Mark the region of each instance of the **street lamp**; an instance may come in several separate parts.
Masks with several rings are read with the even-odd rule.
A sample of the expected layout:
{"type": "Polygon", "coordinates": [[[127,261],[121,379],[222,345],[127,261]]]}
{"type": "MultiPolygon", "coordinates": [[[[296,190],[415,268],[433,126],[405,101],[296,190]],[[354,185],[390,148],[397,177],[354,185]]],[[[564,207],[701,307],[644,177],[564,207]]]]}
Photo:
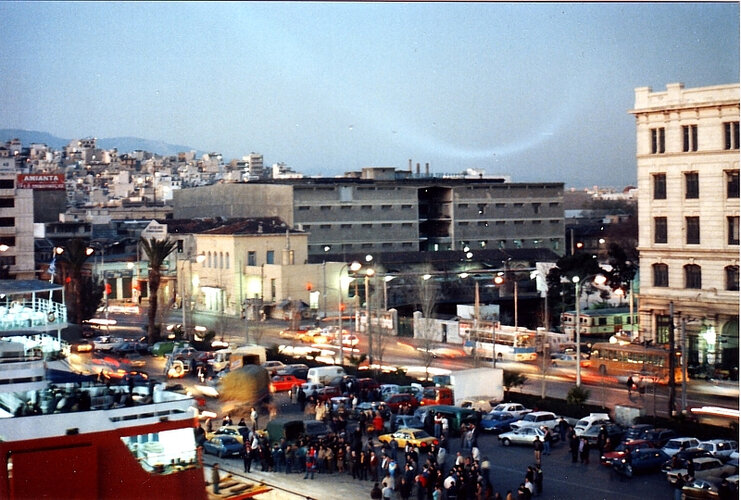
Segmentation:
{"type": "MultiPolygon", "coordinates": [[[[514,294],[514,326],[516,330],[518,326],[518,282],[515,276],[512,279],[514,294]]],[[[499,273],[494,279],[494,283],[497,285],[502,285],[505,281],[503,273],[499,273]]]]}
{"type": "MultiPolygon", "coordinates": [[[[346,263],[340,268],[338,276],[338,339],[339,349],[340,365],[343,365],[344,359],[342,337],[343,306],[343,292],[344,288],[342,284],[342,274],[345,269],[348,269],[354,273],[356,273],[363,266],[358,262],[356,261],[350,264],[346,263]]],[[[356,298],[357,296],[357,280],[356,282],[356,298]]]]}
{"type": "Polygon", "coordinates": [[[575,317],[575,330],[576,352],[576,386],[581,387],[581,354],[580,331],[580,288],[587,280],[594,278],[594,283],[598,285],[602,285],[608,280],[603,274],[594,274],[581,279],[577,276],[572,277],[572,281],[575,285],[575,308],[576,312],[575,317]]]}
{"type": "Polygon", "coordinates": [[[365,278],[365,290],[366,312],[366,333],[368,338],[369,350],[369,368],[372,368],[373,360],[373,340],[371,332],[371,312],[369,291],[370,283],[370,279],[375,273],[373,268],[366,269],[365,278]]]}

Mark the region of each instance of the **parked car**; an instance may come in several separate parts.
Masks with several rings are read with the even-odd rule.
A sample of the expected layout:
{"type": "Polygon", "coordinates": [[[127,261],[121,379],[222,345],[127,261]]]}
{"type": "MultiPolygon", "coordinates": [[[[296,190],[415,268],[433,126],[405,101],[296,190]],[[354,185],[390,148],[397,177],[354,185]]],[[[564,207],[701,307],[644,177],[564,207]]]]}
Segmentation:
{"type": "MultiPolygon", "coordinates": [[[[711,457],[702,457],[691,459],[694,466],[694,474],[691,475],[696,479],[701,479],[712,480],[713,478],[720,479],[738,472],[738,468],[732,465],[724,465],[719,459],[711,457]]],[[[686,476],[688,473],[688,468],[678,468],[666,472],[666,477],[670,484],[676,484],[679,475],[686,476]]]]}
{"type": "Polygon", "coordinates": [[[585,432],[591,428],[595,428],[599,429],[602,425],[611,423],[608,413],[591,413],[587,417],[581,418],[574,427],[574,430],[577,436],[581,436],[585,432]]]}
{"type": "Polygon", "coordinates": [[[307,397],[311,395],[318,395],[318,391],[324,387],[324,385],[320,383],[311,382],[307,382],[303,384],[302,383],[301,387],[306,395],[307,397]]]}
{"type": "Polygon", "coordinates": [[[718,489],[718,485],[713,482],[702,479],[692,479],[689,483],[684,485],[682,489],[682,498],[686,500],[695,500],[716,499],[721,498],[718,489]]]}
{"type": "Polygon", "coordinates": [[[678,437],[669,440],[661,449],[670,456],[670,457],[679,452],[680,450],[688,448],[698,447],[700,442],[697,438],[691,437],[678,437]]]}
{"type": "Polygon", "coordinates": [[[111,354],[122,357],[134,353],[139,354],[148,352],[148,346],[146,343],[142,343],[134,341],[124,341],[116,344],[110,349],[111,354]]]}
{"type": "Polygon", "coordinates": [[[613,423],[608,423],[598,426],[592,426],[580,436],[585,437],[591,445],[597,444],[599,432],[603,426],[607,434],[607,438],[609,439],[609,448],[611,449],[618,445],[622,440],[624,430],[619,424],[613,423]]]}
{"type": "Polygon", "coordinates": [[[329,428],[325,423],[321,421],[312,420],[304,421],[304,434],[311,439],[318,440],[325,439],[331,432],[329,428]]]}
{"type": "Polygon", "coordinates": [[[543,441],[545,435],[545,431],[539,427],[531,426],[527,426],[522,428],[514,429],[511,431],[500,434],[498,438],[501,444],[505,446],[509,446],[512,444],[516,444],[532,446],[535,440],[536,436],[542,441],[543,441]]]}
{"type": "Polygon", "coordinates": [[[231,425],[220,427],[211,433],[206,433],[206,439],[208,440],[216,436],[229,436],[234,438],[241,444],[243,444],[245,439],[249,438],[250,429],[245,426],[231,425]]]}
{"type": "Polygon", "coordinates": [[[492,411],[507,412],[511,414],[519,417],[523,417],[527,414],[532,412],[532,410],[525,407],[521,404],[517,403],[500,403],[493,406],[492,411]]]}
{"type": "Polygon", "coordinates": [[[420,419],[413,415],[394,415],[388,422],[389,430],[393,432],[397,430],[406,428],[419,429],[423,429],[423,423],[420,419]]]}
{"type": "Polygon", "coordinates": [[[732,453],[738,450],[738,442],[733,440],[713,439],[714,440],[701,441],[698,446],[698,447],[709,451],[713,456],[722,460],[729,460],[732,453]]]}
{"type": "Polygon", "coordinates": [[[648,440],[645,436],[646,433],[654,429],[654,426],[650,424],[637,424],[629,426],[625,430],[624,437],[624,441],[637,440],[641,439],[648,440]]]}
{"type": "Polygon", "coordinates": [[[402,428],[390,434],[385,434],[378,437],[378,441],[388,443],[399,448],[404,448],[408,443],[422,450],[427,450],[430,446],[439,444],[438,439],[430,435],[425,430],[410,428],[402,428]]]}
{"type": "Polygon", "coordinates": [[[511,428],[514,430],[526,427],[539,427],[546,426],[553,430],[555,429],[559,421],[559,417],[552,412],[542,411],[532,412],[528,413],[520,420],[510,424],[511,428]]]}
{"type": "Polygon", "coordinates": [[[633,451],[629,457],[624,457],[613,460],[613,468],[620,474],[630,477],[637,474],[656,471],[670,457],[660,449],[648,448],[644,448],[633,451]]]}
{"type": "Polygon", "coordinates": [[[316,394],[319,401],[329,401],[335,397],[341,396],[341,393],[338,387],[330,386],[325,386],[318,390],[316,394]]]}
{"type": "Polygon", "coordinates": [[[662,465],[661,470],[664,472],[678,468],[686,468],[688,461],[696,458],[707,457],[712,457],[712,454],[707,450],[697,447],[692,448],[688,448],[680,451],[673,456],[662,465]]]}
{"type": "Polygon", "coordinates": [[[285,365],[281,361],[271,360],[263,363],[262,367],[266,369],[271,376],[276,375],[279,371],[284,369],[285,365]]]}
{"type": "Polygon", "coordinates": [[[419,403],[415,397],[411,394],[405,393],[397,393],[389,396],[386,400],[386,404],[393,413],[398,413],[398,412],[402,405],[409,405],[413,410],[419,406],[419,403]]]}
{"type": "Polygon", "coordinates": [[[270,391],[275,393],[287,391],[293,390],[292,389],[297,386],[300,386],[306,382],[306,380],[296,378],[294,375],[287,375],[280,374],[272,376],[270,383],[270,391]]]}
{"type": "Polygon", "coordinates": [[[610,466],[614,460],[623,458],[627,454],[632,453],[636,450],[648,448],[655,448],[651,442],[646,440],[631,440],[629,441],[624,441],[616,446],[612,451],[607,451],[602,454],[600,458],[600,461],[602,465],[610,466]]]}
{"type": "Polygon", "coordinates": [[[482,431],[498,433],[510,431],[510,424],[520,419],[521,417],[505,411],[493,410],[483,416],[480,425],[482,431]]]}
{"type": "Polygon", "coordinates": [[[649,430],[645,432],[642,438],[652,441],[657,448],[663,447],[667,444],[669,440],[678,437],[677,433],[673,429],[658,428],[654,428],[649,430]]]}
{"type": "Polygon", "coordinates": [[[238,456],[241,452],[243,446],[235,437],[226,435],[216,435],[203,443],[203,449],[205,453],[212,454],[219,457],[238,456]]]}

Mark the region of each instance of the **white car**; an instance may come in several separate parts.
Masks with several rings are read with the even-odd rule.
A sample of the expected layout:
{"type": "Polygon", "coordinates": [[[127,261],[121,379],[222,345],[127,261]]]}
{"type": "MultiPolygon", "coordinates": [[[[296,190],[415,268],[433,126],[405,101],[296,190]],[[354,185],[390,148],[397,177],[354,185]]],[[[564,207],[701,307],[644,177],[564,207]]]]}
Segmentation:
{"type": "Polygon", "coordinates": [[[580,436],[591,428],[596,427],[607,424],[612,423],[607,413],[591,413],[590,415],[579,420],[574,427],[574,430],[577,436],[580,436]]]}
{"type": "Polygon", "coordinates": [[[709,451],[713,456],[722,460],[728,460],[731,458],[731,454],[738,451],[738,441],[719,439],[700,441],[698,447],[709,451]]]}
{"type": "Polygon", "coordinates": [[[532,412],[532,410],[525,407],[521,404],[517,403],[500,403],[493,407],[492,411],[502,412],[506,412],[519,417],[523,417],[527,414],[532,412]]]}
{"type": "Polygon", "coordinates": [[[670,439],[662,449],[665,453],[671,457],[678,453],[681,449],[686,448],[697,448],[700,442],[697,438],[691,437],[678,437],[676,438],[670,439]]]}
{"type": "Polygon", "coordinates": [[[123,338],[108,336],[98,336],[93,341],[93,346],[94,350],[101,351],[111,351],[114,346],[124,341],[123,338]]]}
{"type": "Polygon", "coordinates": [[[350,334],[346,334],[342,336],[342,345],[345,347],[353,347],[357,346],[359,342],[359,338],[357,336],[350,334]]]}
{"type": "Polygon", "coordinates": [[[276,361],[267,361],[262,364],[262,367],[266,369],[270,374],[271,376],[275,375],[279,371],[285,368],[284,362],[276,361]]]}
{"type": "Polygon", "coordinates": [[[536,436],[542,441],[544,440],[545,433],[540,427],[525,427],[500,434],[498,438],[503,446],[509,446],[512,444],[519,444],[532,446],[535,440],[536,436]]]}
{"type": "Polygon", "coordinates": [[[318,395],[319,391],[324,388],[324,384],[313,382],[308,382],[301,385],[301,388],[307,397],[311,395],[318,395]]]}
{"type": "Polygon", "coordinates": [[[511,423],[510,427],[515,430],[527,427],[535,427],[540,428],[544,426],[548,427],[553,431],[558,425],[559,421],[559,417],[551,412],[539,411],[537,412],[533,412],[526,414],[521,420],[511,423]]]}

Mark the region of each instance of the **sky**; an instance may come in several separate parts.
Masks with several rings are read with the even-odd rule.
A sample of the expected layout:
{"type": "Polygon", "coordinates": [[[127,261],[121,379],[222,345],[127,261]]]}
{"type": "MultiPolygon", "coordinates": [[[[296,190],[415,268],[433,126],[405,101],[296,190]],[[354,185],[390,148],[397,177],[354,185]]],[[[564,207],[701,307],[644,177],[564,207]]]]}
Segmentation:
{"type": "Polygon", "coordinates": [[[408,167],[408,161],[429,165],[432,173],[457,173],[473,168],[510,176],[513,182],[564,182],[567,187],[611,186],[619,188],[636,183],[635,147],[634,88],[646,86],[662,92],[668,83],[681,82],[686,88],[739,82],[739,3],[378,3],[230,2],[220,3],[0,2],[3,27],[0,31],[0,127],[38,130],[65,138],[134,136],[223,154],[226,161],[254,152],[263,154],[265,165],[281,162],[306,175],[333,176],[371,166],[408,167]]]}

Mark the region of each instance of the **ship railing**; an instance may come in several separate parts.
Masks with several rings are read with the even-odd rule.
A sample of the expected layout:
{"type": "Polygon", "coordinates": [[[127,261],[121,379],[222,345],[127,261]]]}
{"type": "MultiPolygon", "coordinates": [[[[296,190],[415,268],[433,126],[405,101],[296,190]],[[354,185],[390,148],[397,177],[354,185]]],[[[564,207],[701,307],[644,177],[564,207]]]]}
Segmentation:
{"type": "Polygon", "coordinates": [[[52,301],[52,300],[36,297],[33,299],[6,301],[4,305],[0,305],[0,331],[17,330],[23,328],[36,328],[43,327],[47,329],[59,326],[65,326],[67,321],[67,308],[63,304],[52,301]]]}

